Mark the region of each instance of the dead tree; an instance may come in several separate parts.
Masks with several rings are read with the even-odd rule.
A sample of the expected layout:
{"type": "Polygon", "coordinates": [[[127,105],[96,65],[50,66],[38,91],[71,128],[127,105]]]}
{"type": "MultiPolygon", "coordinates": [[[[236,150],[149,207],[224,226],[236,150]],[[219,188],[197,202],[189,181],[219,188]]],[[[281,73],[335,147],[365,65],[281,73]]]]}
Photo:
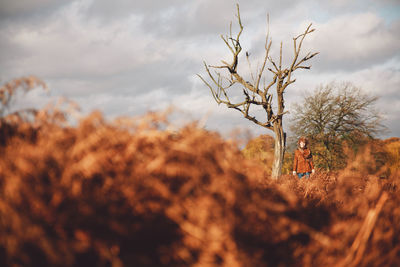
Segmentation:
{"type": "Polygon", "coordinates": [[[296,81],[292,76],[293,72],[298,69],[310,69],[311,66],[302,65],[307,61],[319,53],[309,53],[303,57],[299,56],[302,44],[305,37],[313,31],[311,24],[306,28],[305,32],[293,38],[294,50],[294,55],[291,64],[287,68],[282,67],[282,41],[280,45],[280,53],[278,62],[274,61],[270,56],[270,51],[272,42],[269,35],[269,21],[265,42],[265,54],[261,66],[257,68],[255,73],[251,70],[251,66],[248,53],[246,51],[246,58],[250,69],[252,81],[250,82],[243,78],[244,76],[238,73],[239,57],[242,48],[239,40],[243,30],[239,9],[239,5],[237,5],[237,18],[239,27],[239,31],[235,38],[232,34],[232,22],[230,25],[230,34],[225,36],[221,35],[222,39],[231,52],[233,57],[231,64],[221,59],[222,65],[216,66],[207,65],[204,61],[205,68],[212,82],[207,82],[202,76],[198,75],[201,79],[210,89],[215,101],[219,104],[223,104],[242,113],[244,117],[260,126],[270,130],[274,132],[275,141],[274,154],[274,160],[272,170],[272,177],[276,179],[280,178],[285,149],[285,140],[286,135],[283,129],[282,121],[285,113],[284,96],[285,89],[291,84],[296,81]],[[241,101],[232,101],[229,95],[229,89],[234,89],[235,85],[239,85],[243,92],[243,97],[241,101]],[[260,120],[251,114],[250,107],[259,106],[264,111],[266,115],[264,119],[260,120]],[[273,94],[269,91],[274,85],[276,89],[276,95],[277,101],[276,108],[273,108],[273,94]],[[267,70],[272,74],[272,78],[269,83],[266,83],[266,76],[267,70]]]}

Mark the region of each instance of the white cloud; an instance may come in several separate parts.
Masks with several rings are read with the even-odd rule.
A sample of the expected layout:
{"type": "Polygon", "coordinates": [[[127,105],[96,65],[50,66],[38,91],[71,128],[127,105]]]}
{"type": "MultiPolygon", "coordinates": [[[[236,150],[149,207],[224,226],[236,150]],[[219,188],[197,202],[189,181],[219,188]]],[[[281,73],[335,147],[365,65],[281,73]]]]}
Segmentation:
{"type": "Polygon", "coordinates": [[[400,49],[400,40],[398,37],[399,31],[394,27],[387,26],[382,18],[373,13],[367,12],[368,13],[347,14],[337,17],[322,24],[315,25],[317,30],[315,35],[311,36],[309,45],[321,53],[318,67],[329,71],[337,69],[358,69],[384,62],[397,54],[400,49]]]}
{"type": "Polygon", "coordinates": [[[15,45],[24,49],[28,55],[20,65],[30,66],[39,76],[51,77],[58,76],[68,77],[75,76],[93,76],[112,75],[128,69],[133,69],[138,66],[159,60],[169,53],[168,47],[161,42],[156,43],[144,33],[137,29],[137,23],[134,18],[102,27],[92,23],[83,21],[71,8],[71,11],[56,19],[48,22],[40,28],[22,27],[16,30],[9,40],[15,45]],[[162,47],[163,54],[159,53],[162,47]]]}

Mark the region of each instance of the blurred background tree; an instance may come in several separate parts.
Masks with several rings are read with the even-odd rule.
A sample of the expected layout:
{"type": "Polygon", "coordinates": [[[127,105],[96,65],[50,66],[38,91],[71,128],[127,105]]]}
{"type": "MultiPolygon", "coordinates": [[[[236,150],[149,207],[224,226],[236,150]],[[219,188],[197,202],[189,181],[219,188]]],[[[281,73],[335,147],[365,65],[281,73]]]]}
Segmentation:
{"type": "Polygon", "coordinates": [[[272,136],[265,134],[266,135],[261,135],[253,139],[249,140],[246,146],[242,151],[245,158],[261,164],[263,167],[266,174],[271,174],[272,164],[274,157],[274,139],[272,136]]]}
{"type": "MultiPolygon", "coordinates": [[[[274,144],[275,142],[273,137],[267,134],[250,139],[244,148],[243,147],[242,153],[245,158],[257,163],[263,166],[265,174],[271,175],[271,169],[274,156],[274,144]]],[[[294,157],[293,152],[296,148],[296,144],[297,140],[293,136],[289,136],[287,140],[288,140],[283,163],[282,168],[282,174],[289,174],[292,172],[293,164],[293,159],[294,157]]]]}
{"type": "Polygon", "coordinates": [[[384,151],[382,154],[381,158],[383,161],[384,168],[383,169],[382,176],[387,177],[399,171],[400,171],[400,138],[396,137],[392,137],[382,141],[380,145],[378,146],[383,147],[384,151]]]}
{"type": "Polygon", "coordinates": [[[385,128],[382,124],[382,117],[374,105],[379,97],[369,95],[351,83],[347,82],[338,83],[333,82],[326,85],[317,87],[311,95],[307,95],[298,103],[294,106],[292,123],[290,127],[296,137],[305,136],[309,138],[314,157],[314,161],[317,167],[332,170],[343,168],[345,166],[347,156],[346,149],[355,152],[361,147],[383,132],[385,128]]]}

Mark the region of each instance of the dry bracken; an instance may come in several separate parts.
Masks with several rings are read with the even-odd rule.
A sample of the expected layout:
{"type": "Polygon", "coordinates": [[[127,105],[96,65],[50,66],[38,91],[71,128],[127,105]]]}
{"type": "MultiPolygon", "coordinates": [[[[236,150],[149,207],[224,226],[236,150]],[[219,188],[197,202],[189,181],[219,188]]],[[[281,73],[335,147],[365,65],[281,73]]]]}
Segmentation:
{"type": "Polygon", "coordinates": [[[139,120],[123,119],[108,123],[98,111],[80,121],[76,127],[68,126],[61,120],[54,119],[61,113],[37,112],[36,119],[28,121],[10,116],[0,119],[0,266],[259,266],[400,266],[400,214],[399,173],[394,170],[383,179],[367,165],[375,160],[368,151],[359,154],[345,170],[337,173],[318,173],[308,180],[284,176],[278,181],[265,176],[263,167],[246,160],[235,145],[224,140],[217,134],[197,128],[195,124],[184,127],[177,131],[160,130],[165,122],[165,115],[150,114],[139,120]]]}

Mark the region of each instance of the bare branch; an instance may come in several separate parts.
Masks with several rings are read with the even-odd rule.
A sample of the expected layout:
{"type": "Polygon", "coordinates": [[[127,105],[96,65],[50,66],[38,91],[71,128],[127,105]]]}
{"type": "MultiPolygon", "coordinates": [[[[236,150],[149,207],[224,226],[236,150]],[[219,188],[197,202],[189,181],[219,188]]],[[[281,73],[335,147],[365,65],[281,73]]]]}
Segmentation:
{"type": "MultiPolygon", "coordinates": [[[[306,67],[300,67],[300,64],[310,59],[316,55],[318,54],[318,52],[313,54],[308,53],[303,59],[298,62],[297,62],[301,48],[303,41],[306,36],[314,31],[314,29],[310,29],[312,25],[313,24],[309,24],[309,26],[307,27],[305,32],[301,34],[294,38],[293,37],[294,51],[294,57],[290,68],[287,77],[287,81],[291,82],[291,73],[295,70],[299,68],[306,69],[310,69],[306,67]],[[301,38],[299,43],[297,46],[297,41],[300,37],[301,38]]],[[[288,84],[284,87],[286,88],[289,84],[288,84]]]]}
{"type": "MultiPolygon", "coordinates": [[[[253,82],[255,82],[255,79],[253,74],[250,60],[249,59],[250,55],[246,50],[245,56],[246,54],[246,58],[248,65],[251,76],[253,82]]],[[[256,88],[258,88],[257,86],[256,88]]]]}
{"type": "Polygon", "coordinates": [[[197,74],[197,75],[209,88],[215,101],[219,104],[221,103],[217,97],[213,88],[212,87],[201,75],[197,74]]]}
{"type": "MultiPolygon", "coordinates": [[[[269,57],[270,62],[272,63],[276,71],[276,72],[273,73],[278,73],[279,71],[279,69],[276,64],[272,59],[273,58],[269,57]]],[[[273,71],[269,69],[272,73],[273,71]]]]}
{"type": "Polygon", "coordinates": [[[232,53],[232,54],[236,54],[235,53],[232,46],[229,44],[227,40],[229,38],[227,38],[222,35],[220,35],[221,38],[225,43],[228,47],[232,53]]]}
{"type": "Polygon", "coordinates": [[[277,74],[276,72],[275,74],[272,81],[264,88],[263,96],[265,97],[267,94],[270,88],[276,83],[278,75],[277,74]]]}
{"type": "Polygon", "coordinates": [[[268,61],[269,53],[272,43],[272,41],[269,41],[269,14],[267,14],[267,30],[265,42],[265,55],[262,66],[259,71],[258,78],[255,87],[257,89],[259,89],[259,86],[261,78],[264,72],[267,61],[268,61]]]}
{"type": "Polygon", "coordinates": [[[314,53],[310,55],[310,52],[307,56],[302,59],[295,65],[293,70],[294,70],[298,68],[302,68],[300,67],[299,66],[299,65],[308,60],[319,54],[319,52],[315,52],[317,53],[314,53]]]}
{"type": "Polygon", "coordinates": [[[281,41],[280,46],[280,50],[279,65],[279,71],[283,70],[282,69],[282,47],[283,43],[281,41]]]}

